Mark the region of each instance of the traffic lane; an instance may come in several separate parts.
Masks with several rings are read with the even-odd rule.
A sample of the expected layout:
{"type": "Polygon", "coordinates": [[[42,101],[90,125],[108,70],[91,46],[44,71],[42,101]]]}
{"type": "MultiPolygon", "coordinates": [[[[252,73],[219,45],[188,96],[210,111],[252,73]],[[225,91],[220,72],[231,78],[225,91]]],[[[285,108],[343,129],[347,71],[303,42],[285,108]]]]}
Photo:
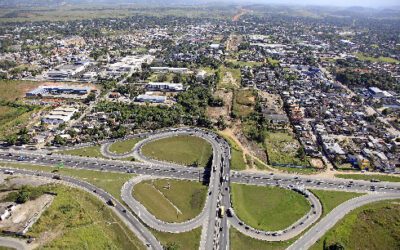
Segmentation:
{"type": "MultiPolygon", "coordinates": [[[[44,164],[52,166],[57,163],[63,163],[67,167],[105,171],[126,172],[140,174],[166,176],[176,176],[187,179],[201,179],[204,174],[204,169],[199,169],[188,167],[168,167],[160,165],[148,165],[144,164],[130,165],[125,163],[113,162],[98,160],[98,162],[90,162],[90,159],[84,159],[87,161],[82,161],[82,159],[72,161],[64,161],[58,158],[47,158],[43,156],[32,158],[28,156],[22,160],[17,159],[20,154],[15,154],[11,156],[5,153],[1,153],[0,158],[6,161],[35,164],[37,165],[44,164]]],[[[353,181],[333,179],[328,181],[313,179],[300,178],[296,179],[285,176],[280,176],[264,174],[245,173],[233,172],[231,176],[233,182],[254,184],[275,185],[279,186],[292,185],[303,185],[307,188],[335,190],[342,191],[366,192],[370,191],[383,192],[400,192],[400,186],[396,183],[387,183],[385,182],[373,183],[366,181],[353,181]],[[375,190],[371,190],[372,187],[376,187],[375,190]],[[353,184],[349,185],[351,181],[353,184]]]]}
{"type": "Polygon", "coordinates": [[[77,187],[81,188],[91,193],[99,198],[105,202],[112,201],[115,205],[113,209],[117,214],[134,232],[143,242],[145,246],[150,246],[154,249],[162,249],[161,245],[151,233],[140,223],[138,219],[131,214],[121,203],[117,201],[114,197],[103,190],[95,186],[84,181],[79,180],[68,176],[60,175],[55,175],[51,173],[35,171],[26,170],[13,168],[2,168],[1,169],[15,172],[17,174],[25,175],[48,178],[52,179],[57,182],[65,182],[77,187]],[[59,178],[55,179],[55,176],[59,176],[59,178]]]}
{"type": "Polygon", "coordinates": [[[25,241],[21,239],[17,239],[9,237],[0,237],[0,246],[8,248],[10,248],[19,250],[23,250],[30,249],[26,242],[27,241],[25,241]]]}
{"type": "MultiPolygon", "coordinates": [[[[26,162],[34,164],[53,164],[64,163],[65,166],[85,168],[100,170],[105,170],[121,172],[128,171],[139,174],[150,174],[154,173],[149,169],[162,169],[160,168],[171,169],[168,171],[176,172],[180,169],[185,169],[186,173],[183,177],[190,178],[195,178],[194,175],[203,174],[204,170],[198,170],[194,168],[186,167],[170,167],[163,165],[159,165],[153,164],[149,165],[137,163],[122,162],[118,161],[86,158],[81,159],[71,158],[69,161],[59,157],[35,155],[32,159],[29,155],[23,160],[18,161],[18,157],[26,155],[20,152],[13,154],[10,157],[8,152],[0,152],[0,158],[7,160],[12,160],[22,162],[26,162]]],[[[308,188],[330,188],[334,186],[338,188],[338,189],[360,191],[371,191],[371,185],[381,189],[376,191],[396,192],[400,191],[400,184],[396,183],[389,183],[385,182],[373,183],[366,181],[357,181],[338,179],[319,179],[294,176],[291,177],[279,175],[274,175],[254,173],[245,173],[232,171],[233,182],[250,183],[266,183],[268,179],[280,182],[289,182],[294,185],[298,182],[304,185],[308,188]],[[349,186],[350,182],[354,183],[349,186]]],[[[166,175],[170,176],[172,174],[169,173],[166,175]]]]}
{"type": "Polygon", "coordinates": [[[342,191],[365,192],[371,191],[382,192],[400,192],[400,185],[397,183],[389,183],[385,182],[373,183],[366,181],[361,181],[331,180],[327,181],[318,179],[312,179],[300,178],[296,176],[291,178],[284,177],[280,176],[261,174],[240,173],[236,172],[231,175],[232,182],[247,183],[251,184],[268,185],[282,186],[293,185],[299,185],[303,186],[308,189],[328,189],[342,191]],[[372,191],[372,186],[374,188],[372,191]]]}

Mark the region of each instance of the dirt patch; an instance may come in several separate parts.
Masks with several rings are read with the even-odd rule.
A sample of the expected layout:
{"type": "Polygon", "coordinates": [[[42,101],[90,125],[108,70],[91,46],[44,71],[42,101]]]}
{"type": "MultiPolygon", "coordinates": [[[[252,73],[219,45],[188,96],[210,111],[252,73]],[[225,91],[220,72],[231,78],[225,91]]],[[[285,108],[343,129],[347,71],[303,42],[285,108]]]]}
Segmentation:
{"type": "Polygon", "coordinates": [[[236,15],[232,17],[232,21],[237,21],[239,20],[241,16],[245,15],[245,14],[250,12],[250,10],[242,8],[241,8],[236,15]]]}
{"type": "Polygon", "coordinates": [[[233,95],[232,91],[217,90],[213,95],[214,97],[223,99],[224,103],[224,107],[208,107],[207,110],[207,115],[212,121],[216,122],[219,117],[222,116],[225,118],[226,122],[229,122],[231,118],[230,117],[232,102],[233,95]]]}
{"type": "Polygon", "coordinates": [[[12,214],[8,218],[0,222],[0,230],[5,231],[12,233],[21,234],[25,234],[30,227],[35,223],[40,216],[43,211],[53,202],[54,196],[49,194],[45,194],[34,200],[25,202],[26,203],[14,205],[10,213],[12,214]]]}
{"type": "Polygon", "coordinates": [[[50,183],[53,181],[49,180],[43,179],[25,176],[13,176],[2,174],[0,174],[0,184],[6,185],[9,189],[17,189],[25,185],[33,186],[35,187],[50,183]]]}
{"type": "Polygon", "coordinates": [[[324,168],[324,164],[322,160],[318,158],[312,158],[311,160],[310,158],[310,163],[312,167],[319,169],[323,169],[324,168]]]}

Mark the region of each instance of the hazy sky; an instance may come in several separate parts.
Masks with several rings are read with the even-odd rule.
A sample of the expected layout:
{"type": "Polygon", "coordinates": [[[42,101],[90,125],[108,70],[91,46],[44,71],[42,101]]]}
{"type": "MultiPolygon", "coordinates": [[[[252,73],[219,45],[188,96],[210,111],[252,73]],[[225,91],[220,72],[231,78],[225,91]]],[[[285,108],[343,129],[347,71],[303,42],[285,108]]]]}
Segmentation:
{"type": "Polygon", "coordinates": [[[400,5],[400,0],[241,0],[239,1],[246,2],[250,2],[269,3],[286,4],[309,5],[320,5],[341,6],[359,6],[378,7],[389,6],[400,5]]]}

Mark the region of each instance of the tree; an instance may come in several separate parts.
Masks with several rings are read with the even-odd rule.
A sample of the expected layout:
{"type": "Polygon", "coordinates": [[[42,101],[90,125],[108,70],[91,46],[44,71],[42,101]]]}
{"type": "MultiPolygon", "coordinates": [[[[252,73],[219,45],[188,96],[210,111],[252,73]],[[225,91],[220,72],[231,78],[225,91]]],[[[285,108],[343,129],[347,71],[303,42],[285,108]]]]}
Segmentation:
{"type": "Polygon", "coordinates": [[[216,125],[220,130],[222,130],[226,129],[227,126],[225,120],[223,116],[221,115],[218,119],[216,125]]]}
{"type": "Polygon", "coordinates": [[[165,248],[165,250],[177,250],[179,249],[179,245],[175,242],[171,242],[167,243],[167,244],[165,248]]]}
{"type": "Polygon", "coordinates": [[[54,141],[55,144],[60,145],[64,145],[66,144],[66,140],[59,135],[56,135],[53,141],[54,141]]]}
{"type": "Polygon", "coordinates": [[[10,135],[6,137],[6,141],[8,145],[15,145],[18,139],[17,135],[13,134],[14,135],[10,135]]]}
{"type": "Polygon", "coordinates": [[[89,92],[89,95],[85,98],[84,103],[89,103],[95,100],[96,96],[92,91],[90,94],[89,92]]]}

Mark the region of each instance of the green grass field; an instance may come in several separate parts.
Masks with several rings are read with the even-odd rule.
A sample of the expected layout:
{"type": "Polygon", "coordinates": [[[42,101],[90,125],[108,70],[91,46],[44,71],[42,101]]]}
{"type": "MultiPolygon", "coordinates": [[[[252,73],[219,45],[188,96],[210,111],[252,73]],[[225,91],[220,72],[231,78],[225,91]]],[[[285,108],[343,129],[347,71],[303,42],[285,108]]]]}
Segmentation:
{"type": "Polygon", "coordinates": [[[361,61],[366,61],[382,63],[391,63],[396,64],[394,63],[399,63],[399,61],[393,58],[380,56],[381,57],[374,57],[370,56],[360,53],[355,53],[356,57],[361,61]]]}
{"type": "Polygon", "coordinates": [[[270,163],[287,164],[291,164],[303,166],[309,166],[309,163],[306,158],[302,159],[298,156],[298,148],[300,147],[299,142],[288,133],[280,132],[270,132],[266,134],[265,143],[266,148],[270,163]]]}
{"type": "Polygon", "coordinates": [[[400,182],[400,177],[396,176],[382,175],[377,175],[359,174],[335,174],[335,177],[340,178],[358,180],[365,180],[370,181],[368,180],[374,179],[382,181],[393,182],[400,182]]]}
{"type": "Polygon", "coordinates": [[[243,234],[234,228],[232,226],[229,233],[231,250],[241,250],[245,249],[258,250],[284,250],[296,240],[292,240],[280,242],[271,242],[258,240],[247,236],[243,234]]]}
{"type": "Polygon", "coordinates": [[[311,192],[317,196],[321,203],[323,208],[323,212],[321,218],[325,216],[327,214],[333,209],[344,202],[350,199],[363,195],[362,193],[344,192],[336,191],[316,190],[310,190],[311,192]]]}
{"type": "Polygon", "coordinates": [[[249,225],[255,228],[268,231],[273,230],[281,230],[286,228],[306,214],[310,210],[310,206],[306,199],[301,195],[295,192],[281,188],[265,186],[267,187],[238,184],[232,184],[232,201],[235,211],[239,218],[249,225]]]}
{"type": "Polygon", "coordinates": [[[252,67],[264,65],[263,64],[262,62],[246,61],[247,62],[233,59],[227,59],[229,60],[225,60],[229,63],[231,63],[236,66],[243,67],[247,66],[248,67],[252,67]]]}
{"type": "Polygon", "coordinates": [[[137,238],[110,208],[105,204],[89,193],[70,187],[57,185],[51,190],[57,193],[53,202],[34,225],[28,233],[28,235],[36,238],[43,237],[46,242],[39,248],[62,249],[146,249],[137,238]]]}
{"type": "Polygon", "coordinates": [[[400,249],[400,200],[394,201],[387,201],[372,203],[354,210],[347,215],[341,220],[318,241],[309,249],[317,250],[328,249],[328,247],[338,243],[346,249],[377,249],[381,250],[400,249]]]}
{"type": "Polygon", "coordinates": [[[88,182],[106,191],[110,194],[117,199],[122,202],[121,195],[121,189],[124,183],[126,182],[134,176],[133,174],[124,173],[104,172],[91,170],[75,169],[67,168],[65,167],[60,169],[55,167],[34,165],[27,164],[9,163],[0,163],[0,166],[12,167],[37,171],[50,172],[57,170],[57,174],[65,175],[78,178],[88,182]]]}
{"type": "Polygon", "coordinates": [[[212,148],[210,144],[206,141],[200,138],[192,136],[176,136],[174,137],[166,138],[151,142],[147,144],[142,147],[142,152],[145,156],[153,158],[159,160],[164,161],[173,162],[185,165],[192,165],[196,164],[200,167],[206,167],[209,163],[212,156],[212,148]]]}
{"type": "Polygon", "coordinates": [[[86,147],[70,150],[65,150],[56,152],[57,154],[70,155],[86,157],[105,158],[101,153],[100,148],[100,146],[89,146],[91,147],[86,147]]]}
{"type": "Polygon", "coordinates": [[[154,215],[161,220],[169,222],[183,222],[195,217],[202,211],[207,193],[207,186],[203,185],[199,182],[165,179],[161,179],[157,180],[151,180],[142,182],[136,185],[133,190],[133,196],[139,201],[154,215]]]}
{"type": "Polygon", "coordinates": [[[130,139],[122,141],[119,141],[112,144],[109,149],[110,149],[110,151],[115,153],[120,154],[126,153],[132,151],[133,147],[137,144],[136,143],[140,141],[142,139],[136,138],[132,139],[130,139]]]}
{"type": "Polygon", "coordinates": [[[197,228],[193,230],[188,232],[176,234],[170,233],[161,232],[154,230],[152,230],[155,236],[161,243],[166,250],[171,250],[175,249],[179,250],[192,249],[199,249],[201,233],[201,228],[197,228]]]}

